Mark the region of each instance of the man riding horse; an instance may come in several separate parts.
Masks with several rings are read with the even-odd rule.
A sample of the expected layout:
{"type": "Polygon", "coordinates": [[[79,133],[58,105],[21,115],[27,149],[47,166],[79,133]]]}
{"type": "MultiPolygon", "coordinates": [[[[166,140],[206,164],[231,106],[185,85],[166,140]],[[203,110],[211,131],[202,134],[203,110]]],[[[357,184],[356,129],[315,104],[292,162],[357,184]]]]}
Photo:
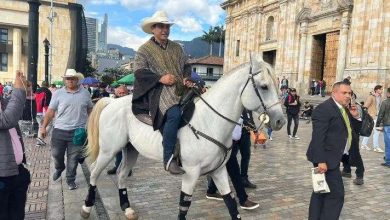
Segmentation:
{"type": "Polygon", "coordinates": [[[183,174],[184,170],[178,165],[177,161],[174,157],[174,151],[177,139],[177,135],[181,118],[181,110],[179,105],[180,99],[183,95],[187,87],[191,87],[192,82],[186,77],[190,77],[191,71],[186,65],[186,57],[181,46],[179,44],[169,40],[170,28],[174,23],[170,21],[164,11],[157,11],[153,16],[144,20],[142,24],[143,31],[149,34],[154,34],[151,38],[139,48],[135,58],[135,74],[134,93],[132,103],[132,109],[135,115],[143,114],[151,116],[154,130],[158,129],[162,130],[163,140],[163,154],[164,168],[172,174],[183,174]]]}

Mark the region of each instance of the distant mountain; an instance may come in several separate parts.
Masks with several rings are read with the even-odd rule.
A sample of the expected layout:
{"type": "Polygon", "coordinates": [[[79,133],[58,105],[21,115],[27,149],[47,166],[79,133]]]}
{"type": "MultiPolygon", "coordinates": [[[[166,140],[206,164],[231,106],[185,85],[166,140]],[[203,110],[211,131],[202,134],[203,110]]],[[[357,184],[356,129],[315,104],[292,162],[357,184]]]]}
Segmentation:
{"type": "MultiPolygon", "coordinates": [[[[201,41],[201,37],[197,37],[190,41],[175,41],[182,44],[183,44],[185,53],[189,55],[194,58],[197,58],[209,55],[209,50],[210,47],[208,43],[202,40],[201,41]]],[[[211,55],[218,56],[219,50],[219,43],[213,43],[213,54],[211,55]]],[[[222,58],[224,54],[224,44],[222,44],[222,49],[221,54],[222,58]]]]}
{"type": "Polygon", "coordinates": [[[107,48],[109,49],[112,48],[119,49],[119,52],[124,55],[135,56],[136,51],[134,49],[126,47],[123,47],[119,45],[113,44],[107,44],[107,48]]]}
{"type": "MultiPolygon", "coordinates": [[[[184,45],[184,49],[185,53],[189,55],[193,58],[197,58],[209,55],[209,44],[201,39],[201,37],[197,37],[190,41],[178,41],[180,40],[174,41],[184,45]]],[[[126,55],[135,56],[136,51],[134,49],[114,44],[109,44],[108,43],[107,48],[114,48],[119,49],[120,54],[126,55]]],[[[219,43],[213,43],[213,54],[214,56],[218,56],[219,50],[219,43]]],[[[221,56],[223,57],[224,53],[224,44],[222,44],[222,52],[221,56]]]]}

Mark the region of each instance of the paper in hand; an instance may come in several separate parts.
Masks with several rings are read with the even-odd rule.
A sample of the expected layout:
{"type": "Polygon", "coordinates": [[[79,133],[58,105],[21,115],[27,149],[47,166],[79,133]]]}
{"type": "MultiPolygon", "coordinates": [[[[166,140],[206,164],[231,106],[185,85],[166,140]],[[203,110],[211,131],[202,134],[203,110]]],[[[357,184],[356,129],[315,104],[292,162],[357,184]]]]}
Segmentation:
{"type": "Polygon", "coordinates": [[[314,167],[316,168],[311,168],[312,172],[312,179],[313,189],[315,193],[329,193],[330,191],[330,190],[325,178],[325,174],[323,172],[322,174],[318,172],[318,167],[314,167]]]}

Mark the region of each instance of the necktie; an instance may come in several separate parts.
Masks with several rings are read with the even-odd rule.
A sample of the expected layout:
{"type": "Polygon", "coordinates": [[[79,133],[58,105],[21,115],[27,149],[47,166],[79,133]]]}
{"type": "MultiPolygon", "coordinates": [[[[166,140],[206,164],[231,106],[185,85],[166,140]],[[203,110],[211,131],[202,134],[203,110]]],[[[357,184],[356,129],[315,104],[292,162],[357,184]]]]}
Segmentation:
{"type": "Polygon", "coordinates": [[[342,114],[343,118],[347,128],[348,137],[347,142],[348,143],[347,147],[348,149],[346,150],[350,150],[349,149],[351,145],[352,137],[352,129],[351,127],[349,118],[346,111],[342,106],[340,109],[340,110],[342,114]]]}

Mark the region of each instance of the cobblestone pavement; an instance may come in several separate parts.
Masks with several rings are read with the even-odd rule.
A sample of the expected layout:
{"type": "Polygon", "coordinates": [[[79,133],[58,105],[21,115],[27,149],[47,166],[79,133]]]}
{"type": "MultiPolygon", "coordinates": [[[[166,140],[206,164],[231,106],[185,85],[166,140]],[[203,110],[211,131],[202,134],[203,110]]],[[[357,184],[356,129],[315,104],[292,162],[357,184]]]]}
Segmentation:
{"type": "Polygon", "coordinates": [[[25,209],[26,213],[25,219],[32,219],[36,220],[41,219],[46,219],[47,206],[48,192],[49,182],[50,160],[50,147],[47,146],[43,147],[35,147],[36,142],[34,138],[24,138],[25,145],[26,149],[27,163],[27,167],[31,174],[31,183],[29,187],[25,209]]]}
{"type": "MultiPolygon", "coordinates": [[[[251,199],[260,203],[260,208],[251,211],[239,210],[244,219],[306,219],[311,192],[310,165],[305,156],[306,150],[311,137],[311,125],[302,120],[298,134],[302,140],[288,140],[285,129],[274,133],[274,141],[269,141],[265,149],[261,148],[253,149],[249,174],[250,178],[259,188],[246,190],[251,199]]],[[[133,208],[137,211],[141,219],[176,219],[180,189],[180,178],[169,175],[162,169],[162,164],[140,157],[133,176],[128,179],[129,198],[133,208]]],[[[340,219],[389,219],[390,209],[388,209],[390,196],[390,188],[387,184],[390,180],[390,170],[381,166],[383,154],[367,151],[362,152],[366,168],[365,185],[357,186],[352,183],[352,179],[344,179],[346,195],[344,208],[340,219]]],[[[207,200],[205,197],[207,182],[204,176],[198,182],[187,219],[229,219],[228,211],[223,202],[207,200]]],[[[103,174],[98,185],[104,204],[111,219],[123,219],[123,214],[119,207],[117,192],[114,188],[116,184],[116,178],[103,174]],[[113,187],[108,190],[107,186],[113,187]],[[107,181],[111,180],[112,184],[107,181]]]]}
{"type": "MultiPolygon", "coordinates": [[[[286,134],[285,127],[280,131],[274,132],[273,141],[269,141],[266,148],[253,149],[249,173],[251,181],[258,185],[257,189],[247,189],[249,198],[260,203],[260,208],[250,211],[239,209],[243,219],[268,219],[272,220],[287,219],[306,219],[311,191],[310,169],[311,165],[306,159],[305,154],[311,135],[311,125],[302,120],[298,132],[302,140],[289,140],[286,134]]],[[[131,205],[139,215],[141,219],[177,219],[178,205],[181,181],[179,177],[172,176],[163,171],[162,164],[140,156],[132,177],[128,178],[127,183],[131,205]]],[[[344,180],[346,196],[341,219],[357,220],[362,219],[389,219],[390,211],[389,207],[390,191],[388,184],[390,180],[390,170],[379,165],[383,160],[383,154],[370,151],[363,151],[362,154],[366,169],[365,178],[365,185],[357,186],[352,183],[353,178],[344,180]]],[[[87,183],[81,167],[79,167],[76,182],[80,187],[73,191],[68,190],[65,181],[59,182],[50,182],[49,198],[54,193],[61,192],[52,203],[57,205],[49,205],[48,212],[56,215],[48,215],[47,219],[62,219],[71,220],[80,219],[79,211],[87,192],[87,183]]],[[[125,219],[119,205],[116,176],[107,176],[105,170],[98,181],[98,190],[104,207],[94,208],[90,219],[125,219]]],[[[207,182],[205,177],[200,177],[193,196],[193,201],[188,214],[188,219],[214,219],[218,220],[229,219],[228,211],[223,202],[209,200],[205,198],[207,182]]],[[[381,134],[380,139],[383,147],[383,138],[381,134]]],[[[32,203],[29,198],[28,204],[32,203]]]]}

